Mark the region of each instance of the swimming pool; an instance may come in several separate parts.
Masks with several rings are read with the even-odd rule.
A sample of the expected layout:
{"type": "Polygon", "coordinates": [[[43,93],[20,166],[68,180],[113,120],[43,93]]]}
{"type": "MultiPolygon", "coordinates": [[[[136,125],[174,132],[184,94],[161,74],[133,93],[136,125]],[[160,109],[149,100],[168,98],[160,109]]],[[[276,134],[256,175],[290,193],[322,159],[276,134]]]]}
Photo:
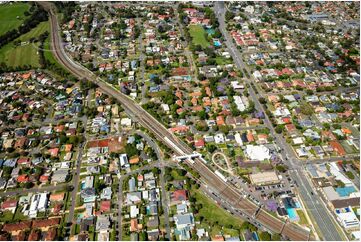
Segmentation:
{"type": "Polygon", "coordinates": [[[209,35],[213,35],[215,32],[215,30],[211,28],[207,29],[206,30],[207,34],[209,35]]]}
{"type": "Polygon", "coordinates": [[[253,232],[252,235],[253,239],[257,241],[259,241],[259,238],[257,233],[255,232],[253,232]]]}
{"type": "Polygon", "coordinates": [[[220,41],[216,40],[214,42],[214,46],[216,47],[220,47],[221,45],[220,41]]]}
{"type": "Polygon", "coordinates": [[[356,190],[353,186],[350,186],[346,187],[342,187],[344,188],[340,187],[335,189],[336,191],[340,196],[341,197],[346,197],[350,195],[351,193],[356,192],[356,190]]]}
{"type": "Polygon", "coordinates": [[[298,216],[296,210],[293,208],[288,208],[286,209],[289,217],[291,221],[293,221],[298,220],[298,216]]]}

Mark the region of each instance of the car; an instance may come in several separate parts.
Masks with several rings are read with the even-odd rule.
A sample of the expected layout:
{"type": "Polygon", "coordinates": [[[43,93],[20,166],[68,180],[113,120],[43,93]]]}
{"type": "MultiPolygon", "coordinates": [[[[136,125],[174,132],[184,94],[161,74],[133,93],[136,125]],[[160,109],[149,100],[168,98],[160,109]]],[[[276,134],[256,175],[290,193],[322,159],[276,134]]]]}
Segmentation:
{"type": "Polygon", "coordinates": [[[311,193],[310,191],[311,195],[315,195],[314,194],[311,190],[311,193]]]}

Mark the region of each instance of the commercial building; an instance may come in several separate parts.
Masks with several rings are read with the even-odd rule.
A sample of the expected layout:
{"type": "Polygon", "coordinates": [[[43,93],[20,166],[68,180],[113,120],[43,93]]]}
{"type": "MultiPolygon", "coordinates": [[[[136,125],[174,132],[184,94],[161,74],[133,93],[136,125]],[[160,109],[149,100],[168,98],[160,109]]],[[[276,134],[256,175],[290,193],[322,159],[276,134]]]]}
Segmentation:
{"type": "Polygon", "coordinates": [[[252,174],[249,176],[252,184],[258,185],[262,185],[279,183],[280,181],[278,176],[275,171],[266,171],[268,172],[255,173],[257,174],[252,174]]]}

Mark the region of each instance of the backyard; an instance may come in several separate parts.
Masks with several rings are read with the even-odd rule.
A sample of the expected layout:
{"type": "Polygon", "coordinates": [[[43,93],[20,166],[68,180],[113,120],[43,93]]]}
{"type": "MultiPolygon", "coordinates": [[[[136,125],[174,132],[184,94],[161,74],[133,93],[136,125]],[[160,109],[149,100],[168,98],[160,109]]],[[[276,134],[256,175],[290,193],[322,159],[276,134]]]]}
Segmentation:
{"type": "Polygon", "coordinates": [[[210,44],[206,38],[205,37],[206,32],[205,32],[204,28],[200,25],[190,25],[189,27],[189,31],[191,38],[192,36],[192,41],[194,45],[199,45],[203,48],[205,48],[210,46],[210,44]]]}

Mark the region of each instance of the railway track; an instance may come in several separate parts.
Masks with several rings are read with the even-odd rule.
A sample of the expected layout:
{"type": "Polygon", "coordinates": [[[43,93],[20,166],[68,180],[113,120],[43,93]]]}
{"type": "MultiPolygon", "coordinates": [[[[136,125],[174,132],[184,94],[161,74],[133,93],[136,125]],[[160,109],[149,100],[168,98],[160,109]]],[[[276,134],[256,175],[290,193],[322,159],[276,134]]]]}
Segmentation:
{"type": "MultiPolygon", "coordinates": [[[[78,78],[83,79],[87,79],[95,83],[107,94],[114,97],[123,105],[124,109],[135,117],[139,123],[153,133],[158,139],[166,144],[178,155],[190,154],[194,151],[187,145],[171,133],[152,116],[127,96],[122,93],[102,80],[84,67],[76,63],[68,57],[63,48],[59,32],[57,19],[52,4],[47,2],[40,3],[49,12],[51,25],[51,39],[55,57],[62,65],[78,78]]],[[[201,178],[207,186],[218,192],[219,196],[223,198],[229,204],[245,213],[250,217],[254,217],[262,226],[276,233],[279,233],[291,240],[304,241],[309,239],[309,232],[298,226],[289,222],[285,222],[269,214],[248,199],[243,198],[242,194],[229,184],[213,173],[201,160],[196,158],[193,162],[186,161],[189,166],[200,174],[201,178]],[[256,216],[253,215],[259,210],[256,216]]]]}

